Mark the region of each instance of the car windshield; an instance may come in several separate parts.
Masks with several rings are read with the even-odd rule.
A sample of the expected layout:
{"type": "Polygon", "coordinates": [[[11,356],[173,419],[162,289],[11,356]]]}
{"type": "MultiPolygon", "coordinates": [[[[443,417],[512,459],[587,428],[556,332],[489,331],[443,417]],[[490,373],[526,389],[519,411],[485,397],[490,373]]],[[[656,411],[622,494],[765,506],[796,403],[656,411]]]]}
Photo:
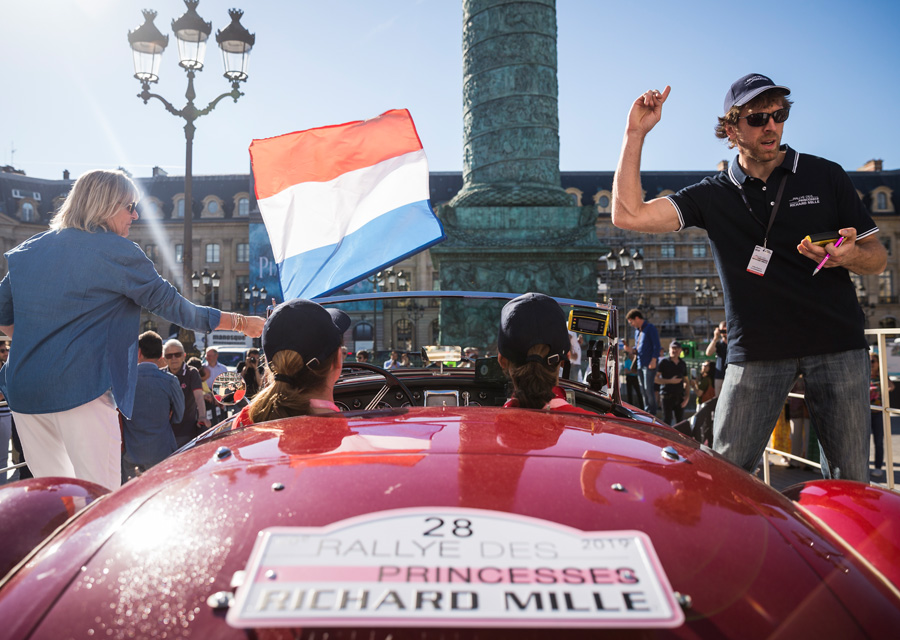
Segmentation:
{"type": "MultiPolygon", "coordinates": [[[[496,357],[499,322],[502,306],[520,294],[455,292],[436,291],[365,294],[325,297],[316,300],[324,306],[339,308],[350,315],[352,322],[345,343],[348,361],[358,360],[361,351],[369,363],[386,368],[472,367],[479,358],[496,357]]],[[[616,367],[607,365],[607,357],[617,358],[617,354],[608,353],[615,344],[615,311],[604,304],[557,298],[567,318],[574,317],[574,337],[582,354],[582,371],[590,365],[587,352],[593,343],[600,355],[600,366],[606,370],[611,381],[616,374],[616,367]]]]}
{"type": "Polygon", "coordinates": [[[228,351],[220,350],[218,353],[218,362],[230,369],[236,368],[239,363],[243,361],[244,357],[244,352],[242,351],[234,352],[236,351],[228,351]]]}

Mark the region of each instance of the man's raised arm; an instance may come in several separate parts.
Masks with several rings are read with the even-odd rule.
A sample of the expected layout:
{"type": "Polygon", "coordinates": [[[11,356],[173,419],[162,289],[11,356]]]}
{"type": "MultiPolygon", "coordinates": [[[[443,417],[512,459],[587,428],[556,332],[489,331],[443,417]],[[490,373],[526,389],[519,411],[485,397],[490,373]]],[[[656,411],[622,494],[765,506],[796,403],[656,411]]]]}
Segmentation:
{"type": "Polygon", "coordinates": [[[680,225],[676,209],[667,198],[658,198],[644,203],[640,177],[640,164],[644,138],[660,120],[662,107],[670,92],[670,87],[666,86],[662,93],[656,90],[650,90],[641,95],[633,104],[629,113],[621,154],[614,181],[612,203],[612,223],[619,228],[647,232],[666,232],[678,230],[680,225]]]}

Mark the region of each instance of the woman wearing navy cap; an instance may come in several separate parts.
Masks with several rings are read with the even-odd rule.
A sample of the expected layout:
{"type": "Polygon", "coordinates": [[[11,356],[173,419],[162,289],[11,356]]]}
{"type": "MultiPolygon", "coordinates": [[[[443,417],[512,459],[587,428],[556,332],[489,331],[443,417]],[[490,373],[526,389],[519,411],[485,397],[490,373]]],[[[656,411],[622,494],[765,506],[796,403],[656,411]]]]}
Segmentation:
{"type": "Polygon", "coordinates": [[[559,370],[570,348],[570,344],[565,315],[558,303],[548,296],[538,293],[528,293],[511,300],[502,309],[498,339],[499,363],[512,382],[514,389],[513,396],[503,406],[552,410],[595,415],[591,412],[573,406],[565,400],[565,393],[558,385],[559,370]]]}
{"type": "Polygon", "coordinates": [[[327,309],[309,300],[294,299],[277,306],[265,324],[262,335],[263,348],[273,382],[258,393],[250,405],[244,407],[238,416],[235,426],[242,426],[274,419],[339,411],[333,400],[333,388],[341,373],[343,361],[343,335],[352,322],[348,314],[336,309],[327,309]]]}

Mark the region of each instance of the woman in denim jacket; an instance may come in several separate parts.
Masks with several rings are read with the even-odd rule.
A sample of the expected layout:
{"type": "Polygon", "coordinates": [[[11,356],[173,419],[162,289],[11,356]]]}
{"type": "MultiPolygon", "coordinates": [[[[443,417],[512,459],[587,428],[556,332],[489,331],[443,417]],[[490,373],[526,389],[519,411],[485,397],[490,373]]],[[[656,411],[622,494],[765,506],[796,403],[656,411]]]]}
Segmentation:
{"type": "Polygon", "coordinates": [[[138,188],[124,172],[95,170],[80,176],[52,221],[50,230],[32,237],[6,254],[9,271],[0,284],[0,331],[16,338],[6,365],[0,371],[0,390],[8,399],[31,471],[37,476],[77,477],[111,489],[120,485],[121,439],[117,409],[130,418],[134,400],[140,315],[142,307],[174,323],[193,330],[235,329],[253,337],[260,336],[265,319],[224,312],[192,304],[161,276],[137,244],[127,240],[131,224],[137,217],[138,188]]]}

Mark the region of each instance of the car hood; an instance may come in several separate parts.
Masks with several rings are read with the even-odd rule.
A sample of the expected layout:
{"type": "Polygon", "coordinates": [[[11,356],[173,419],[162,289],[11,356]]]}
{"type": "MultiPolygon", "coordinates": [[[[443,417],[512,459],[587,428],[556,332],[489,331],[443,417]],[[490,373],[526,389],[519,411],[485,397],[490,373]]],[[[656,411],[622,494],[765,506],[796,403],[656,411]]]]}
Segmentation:
{"type": "Polygon", "coordinates": [[[851,636],[865,633],[865,618],[897,614],[895,592],[875,579],[869,567],[792,502],[738,468],[669,429],[611,418],[532,410],[476,408],[415,408],[403,411],[296,418],[261,424],[219,435],[169,459],[95,504],[56,536],[0,590],[0,619],[11,620],[9,638],[24,637],[34,629],[39,637],[106,637],[107,631],[215,637],[245,637],[243,632],[226,626],[223,613],[206,604],[212,593],[233,591],[232,577],[245,567],[259,532],[269,527],[323,526],[367,513],[413,507],[462,507],[520,514],[587,531],[637,530],[648,535],[672,588],[689,601],[685,625],[674,633],[756,637],[796,629],[851,636]]]}

